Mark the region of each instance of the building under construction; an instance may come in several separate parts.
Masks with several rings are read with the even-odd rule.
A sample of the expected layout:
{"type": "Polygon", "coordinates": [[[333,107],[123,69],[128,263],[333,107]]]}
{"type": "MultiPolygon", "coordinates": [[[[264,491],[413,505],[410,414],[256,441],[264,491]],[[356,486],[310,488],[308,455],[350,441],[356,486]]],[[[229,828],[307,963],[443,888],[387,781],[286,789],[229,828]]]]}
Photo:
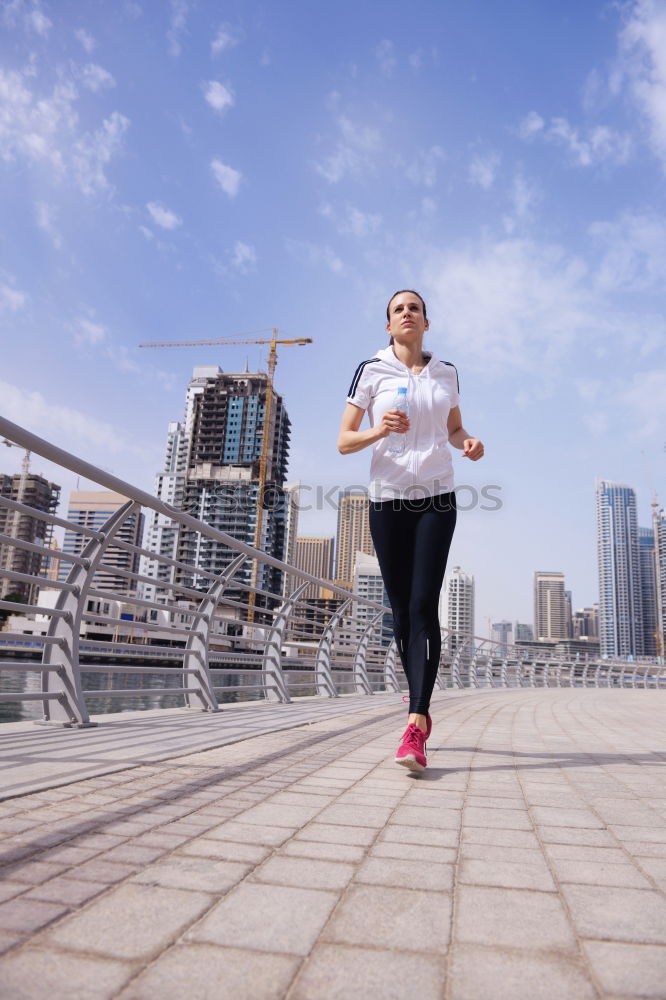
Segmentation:
{"type": "MultiPolygon", "coordinates": [[[[38,475],[24,472],[12,475],[0,474],[0,495],[23,506],[47,513],[53,514],[57,509],[61,487],[38,475]]],[[[21,510],[0,504],[0,534],[47,548],[51,546],[53,526],[21,510]]],[[[6,543],[0,545],[0,571],[40,576],[44,574],[47,558],[41,554],[6,543]]],[[[0,580],[0,600],[10,593],[19,595],[27,603],[34,603],[37,596],[37,586],[2,576],[0,580]]]]}

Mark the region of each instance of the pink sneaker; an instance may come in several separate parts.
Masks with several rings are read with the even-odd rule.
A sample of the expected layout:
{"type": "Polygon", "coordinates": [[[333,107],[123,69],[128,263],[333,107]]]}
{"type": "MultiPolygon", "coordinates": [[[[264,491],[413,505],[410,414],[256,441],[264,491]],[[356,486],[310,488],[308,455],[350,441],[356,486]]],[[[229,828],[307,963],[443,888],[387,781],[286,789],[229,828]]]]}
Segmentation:
{"type": "MultiPolygon", "coordinates": [[[[432,721],[431,717],[429,713],[427,713],[426,716],[427,723],[427,727],[425,735],[426,741],[430,737],[432,729],[432,721]]],[[[409,696],[403,696],[403,703],[409,703],[409,696]]]]}
{"type": "Polygon", "coordinates": [[[396,754],[395,762],[412,770],[420,771],[425,769],[427,762],[425,751],[425,744],[426,734],[413,723],[408,725],[403,735],[401,744],[396,754]]]}

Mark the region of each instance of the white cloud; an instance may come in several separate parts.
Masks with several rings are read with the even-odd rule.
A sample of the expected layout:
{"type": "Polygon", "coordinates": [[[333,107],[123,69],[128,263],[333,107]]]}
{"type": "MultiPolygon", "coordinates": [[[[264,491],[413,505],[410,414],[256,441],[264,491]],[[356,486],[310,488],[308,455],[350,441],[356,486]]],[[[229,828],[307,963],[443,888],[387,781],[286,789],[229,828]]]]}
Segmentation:
{"type": "Polygon", "coordinates": [[[523,138],[528,138],[544,129],[545,123],[544,119],[535,111],[532,111],[527,114],[518,127],[518,133],[523,138]]]}
{"type": "Polygon", "coordinates": [[[112,74],[99,65],[92,63],[88,63],[80,69],[80,77],[83,84],[86,88],[95,93],[105,88],[111,88],[115,86],[116,82],[112,74]]]}
{"type": "Polygon", "coordinates": [[[108,331],[103,325],[96,323],[85,317],[79,317],[72,326],[73,337],[75,345],[79,347],[88,347],[95,346],[106,340],[108,331]]]}
{"type": "Polygon", "coordinates": [[[653,289],[661,293],[666,272],[666,216],[654,214],[626,212],[618,221],[594,223],[590,228],[590,233],[602,254],[596,277],[597,284],[602,291],[624,290],[642,292],[653,289]]]}
{"type": "Polygon", "coordinates": [[[659,435],[663,440],[663,433],[666,426],[666,369],[634,373],[631,383],[620,395],[620,400],[630,409],[638,428],[638,433],[642,436],[659,435]]]}
{"type": "Polygon", "coordinates": [[[213,80],[204,84],[205,90],[204,95],[207,102],[215,111],[222,112],[234,105],[234,96],[231,90],[218,81],[213,80]]]}
{"type": "Polygon", "coordinates": [[[347,205],[342,213],[337,213],[330,204],[326,203],[320,209],[320,214],[329,219],[333,222],[338,232],[344,235],[351,235],[361,238],[374,234],[379,230],[382,222],[382,215],[363,211],[352,205],[347,205]]]}
{"type": "Polygon", "coordinates": [[[0,158],[6,161],[20,160],[29,163],[49,166],[54,180],[72,179],[85,195],[101,191],[109,187],[104,169],[119,150],[130,120],[114,111],[95,132],[80,132],[76,104],[79,94],[73,83],[65,79],[57,84],[50,95],[42,96],[30,89],[28,76],[14,71],[0,70],[0,158]]]}
{"type": "Polygon", "coordinates": [[[666,170],[666,6],[659,0],[638,0],[631,7],[631,16],[627,19],[619,39],[619,58],[610,82],[611,91],[617,93],[626,85],[647,126],[650,144],[666,170]]]}
{"type": "Polygon", "coordinates": [[[185,31],[190,7],[188,0],[171,0],[170,6],[171,10],[170,16],[169,27],[167,33],[168,48],[169,54],[175,57],[179,56],[182,50],[181,37],[185,31]]]}
{"type": "Polygon", "coordinates": [[[284,244],[288,250],[299,262],[316,265],[322,263],[331,271],[336,274],[344,272],[344,265],[342,261],[330,246],[317,244],[310,242],[287,239],[284,244]]]}
{"type": "Polygon", "coordinates": [[[141,224],[139,225],[139,229],[142,234],[147,241],[151,241],[155,238],[153,232],[147,227],[141,224]]]}
{"type": "Polygon", "coordinates": [[[375,159],[381,149],[382,143],[379,131],[372,127],[356,124],[344,114],[337,117],[337,125],[340,136],[333,153],[315,166],[318,173],[331,183],[338,183],[346,174],[357,175],[373,170],[375,159]]]}
{"type": "Polygon", "coordinates": [[[225,24],[220,26],[214,39],[211,44],[211,55],[214,57],[238,44],[238,39],[229,25],[225,24]]]}
{"type": "Polygon", "coordinates": [[[492,152],[485,155],[477,155],[472,159],[469,169],[469,176],[470,182],[478,185],[485,190],[489,190],[494,183],[500,162],[500,157],[496,152],[492,152]]]}
{"type": "Polygon", "coordinates": [[[405,170],[406,177],[414,183],[423,185],[429,188],[435,187],[437,179],[438,165],[446,160],[446,154],[440,146],[434,144],[430,149],[417,151],[414,159],[407,166],[405,170]]]}
{"type": "Polygon", "coordinates": [[[411,53],[408,58],[409,63],[413,70],[417,71],[420,70],[423,64],[423,57],[422,50],[418,49],[411,53]]]}
{"type": "Polygon", "coordinates": [[[81,28],[75,32],[75,36],[86,52],[86,53],[91,54],[97,44],[93,36],[85,29],[81,28]]]}
{"type": "Polygon", "coordinates": [[[39,7],[35,7],[28,15],[28,26],[43,38],[47,36],[52,26],[52,23],[39,7]]]}
{"type": "Polygon", "coordinates": [[[49,237],[55,249],[60,249],[62,243],[62,239],[55,222],[58,212],[54,207],[44,202],[37,202],[35,205],[35,214],[38,227],[44,231],[49,237]]]}
{"type": "Polygon", "coordinates": [[[16,312],[24,306],[27,300],[26,294],[7,283],[0,283],[0,315],[9,312],[16,312]]]}
{"type": "Polygon", "coordinates": [[[236,241],[230,261],[231,267],[243,274],[247,273],[254,269],[257,259],[256,251],[254,247],[240,241],[236,241]]]}
{"type": "Polygon", "coordinates": [[[584,167],[594,166],[605,162],[619,164],[627,163],[632,151],[632,143],[630,137],[608,126],[598,125],[581,132],[564,117],[553,117],[548,124],[537,112],[530,112],[518,126],[518,134],[524,139],[529,140],[538,135],[543,141],[564,147],[568,152],[573,165],[584,167]]]}
{"type": "Polygon", "coordinates": [[[75,143],[73,153],[73,163],[79,186],[84,194],[89,195],[106,190],[109,186],[104,170],[115,154],[120,150],[125,133],[130,123],[128,119],[115,110],[102,124],[96,132],[85,134],[75,143]]]}
{"type": "Polygon", "coordinates": [[[214,159],[211,163],[211,170],[215,179],[225,193],[232,198],[237,195],[242,178],[242,174],[233,168],[223,163],[218,159],[214,159]]]}
{"type": "Polygon", "coordinates": [[[375,51],[375,55],[381,71],[384,75],[388,77],[392,76],[394,70],[397,63],[393,42],[387,39],[383,39],[376,47],[375,51]]]}
{"type": "Polygon", "coordinates": [[[182,224],[182,220],[178,215],[157,202],[149,202],[146,206],[155,224],[165,229],[170,230],[174,229],[182,224]]]}
{"type": "Polygon", "coordinates": [[[563,356],[574,338],[592,336],[602,321],[598,314],[598,304],[588,290],[588,274],[586,265],[557,246],[545,245],[526,239],[506,239],[479,245],[472,245],[431,254],[424,271],[430,312],[441,317],[446,332],[447,346],[460,355],[467,355],[481,368],[493,371],[519,370],[542,371],[563,356]]]}

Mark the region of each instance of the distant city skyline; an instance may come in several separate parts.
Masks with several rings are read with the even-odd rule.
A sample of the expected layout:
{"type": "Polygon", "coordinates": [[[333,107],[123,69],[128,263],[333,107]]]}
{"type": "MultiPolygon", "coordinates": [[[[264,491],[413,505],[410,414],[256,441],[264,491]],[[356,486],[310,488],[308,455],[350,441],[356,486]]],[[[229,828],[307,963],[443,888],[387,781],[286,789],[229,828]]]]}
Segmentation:
{"type": "MultiPolygon", "coordinates": [[[[252,0],[212,3],[28,4],[25,0],[0,6],[1,177],[0,327],[3,343],[0,406],[9,419],[150,492],[164,458],[165,428],[181,417],[183,391],[194,365],[256,371],[266,365],[266,348],[248,345],[142,350],[139,343],[239,337],[274,325],[290,337],[313,337],[313,344],[283,352],[275,378],[292,422],[288,474],[309,498],[368,481],[370,451],[341,456],[335,444],[347,389],[357,365],[387,343],[384,306],[396,288],[415,287],[426,299],[430,324],[425,345],[459,369],[463,422],[486,445],[486,458],[475,464],[453,454],[462,507],[449,561],[474,575],[477,629],[489,619],[532,621],[532,573],[541,567],[563,571],[574,608],[593,606],[597,592],[593,477],[634,485],[639,525],[650,526],[652,490],[666,502],[666,391],[664,274],[666,238],[663,55],[665,0],[561,0],[556,4],[485,0],[463,5],[421,0],[416,31],[406,33],[404,3],[319,3],[294,0],[285,8],[252,0]],[[501,506],[483,510],[482,489],[500,498],[501,506]]],[[[335,536],[335,512],[327,501],[300,512],[299,533],[335,536]]],[[[96,487],[33,456],[32,471],[60,485],[64,510],[72,490],[96,487]]],[[[20,471],[21,452],[3,448],[5,473],[20,471]]]]}

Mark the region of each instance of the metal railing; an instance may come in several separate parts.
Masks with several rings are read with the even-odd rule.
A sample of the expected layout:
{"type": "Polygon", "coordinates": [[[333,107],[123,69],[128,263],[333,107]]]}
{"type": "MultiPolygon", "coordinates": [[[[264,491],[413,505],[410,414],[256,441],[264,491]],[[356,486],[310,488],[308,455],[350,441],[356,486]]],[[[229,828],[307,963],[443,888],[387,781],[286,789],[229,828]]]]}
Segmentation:
{"type": "MultiPolygon", "coordinates": [[[[107,699],[173,695],[188,707],[217,713],[222,699],[232,696],[286,702],[303,695],[334,697],[347,693],[399,692],[406,687],[395,643],[382,632],[382,620],[391,610],[290,565],[121,480],[0,417],[0,436],[127,499],[125,503],[96,530],[0,495],[0,507],[10,511],[16,524],[21,514],[80,538],[77,551],[58,551],[6,533],[0,535],[0,577],[34,595],[23,605],[0,599],[0,609],[22,616],[23,631],[0,631],[0,672],[34,676],[40,687],[27,691],[0,691],[0,701],[42,701],[42,723],[78,727],[94,726],[85,702],[101,692],[86,688],[82,680],[98,674],[163,677],[163,686],[143,688],[114,687],[103,692],[107,699]],[[195,539],[216,544],[225,564],[218,573],[187,559],[157,552],[122,538],[122,529],[144,509],[160,516],[177,531],[186,529],[195,539]],[[298,584],[287,594],[239,583],[240,572],[254,562],[277,569],[298,584]],[[66,573],[43,575],[21,572],[12,556],[22,552],[71,567],[66,573]],[[339,604],[332,609],[304,596],[311,583],[335,594],[339,604]],[[127,593],[103,589],[104,577],[127,580],[127,593]],[[141,572],[140,558],[153,574],[141,572]]],[[[666,668],[654,662],[636,664],[619,661],[573,660],[529,651],[442,629],[442,652],[437,680],[438,687],[604,686],[657,687],[666,685],[666,668]]]]}

